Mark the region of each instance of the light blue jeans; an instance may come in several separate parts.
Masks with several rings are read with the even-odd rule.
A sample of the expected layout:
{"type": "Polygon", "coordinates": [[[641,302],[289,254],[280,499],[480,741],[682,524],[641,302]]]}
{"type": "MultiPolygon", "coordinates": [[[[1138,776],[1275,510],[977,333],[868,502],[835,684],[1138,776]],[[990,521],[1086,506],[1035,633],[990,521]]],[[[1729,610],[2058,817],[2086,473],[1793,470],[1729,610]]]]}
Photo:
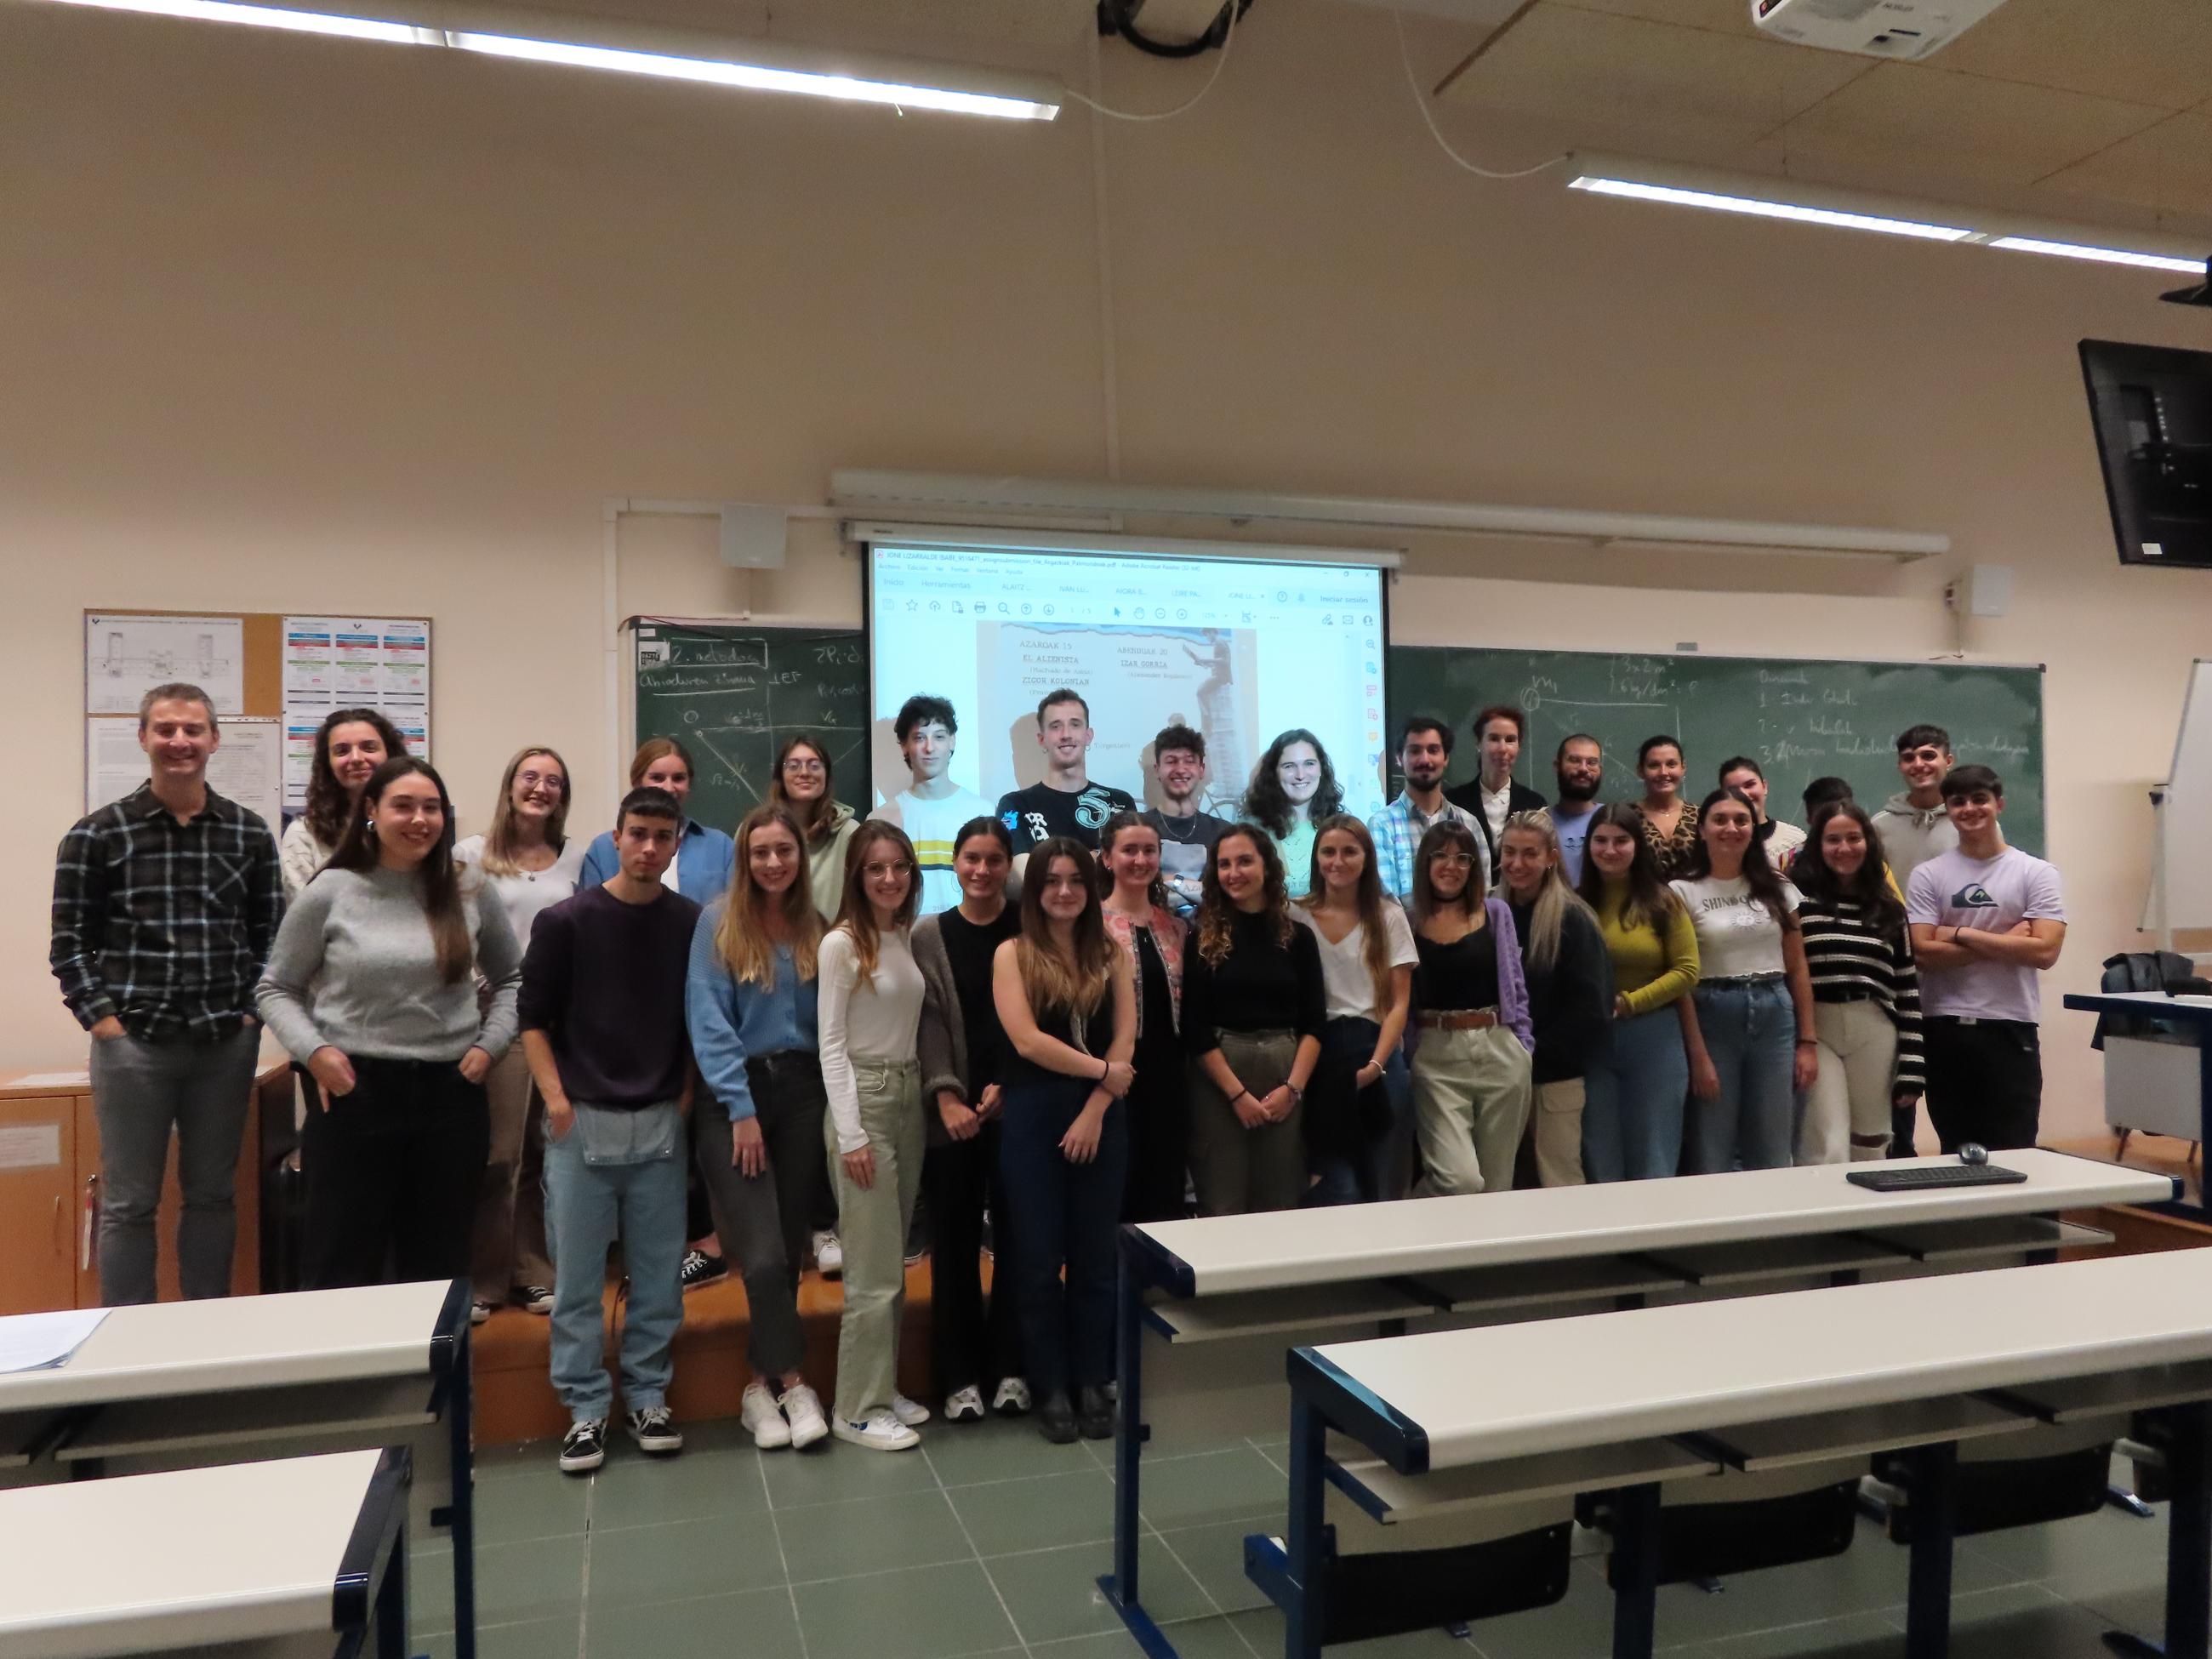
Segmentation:
{"type": "Polygon", "coordinates": [[[576,1103],[574,1121],[565,1138],[544,1140],[548,1230],[556,1269],[556,1300],[551,1319],[550,1381],[574,1420],[603,1419],[611,1413],[613,1386],[602,1363],[605,1343],[602,1304],[609,1250],[619,1238],[629,1279],[620,1348],[623,1404],[631,1412],[663,1405],[672,1375],[672,1342],[683,1319],[681,1268],[686,1238],[687,1140],[681,1115],[672,1102],[633,1112],[576,1103]]]}
{"type": "Polygon", "coordinates": [[[1614,1023],[1610,1059],[1590,1064],[1586,1073],[1582,1146],[1584,1176],[1591,1182],[1662,1178],[1674,1176],[1682,1160],[1684,1105],[1687,1092],[1688,1068],[1677,1007],[1672,1004],[1614,1023]]]}
{"type": "Polygon", "coordinates": [[[1704,1043],[1719,1078],[1719,1095],[1711,1100],[1692,1098],[1686,1140],[1683,1174],[1791,1167],[1797,1110],[1793,1074],[1796,1018],[1786,983],[1778,980],[1747,982],[1721,981],[1699,984],[1693,994],[1704,1043]]]}

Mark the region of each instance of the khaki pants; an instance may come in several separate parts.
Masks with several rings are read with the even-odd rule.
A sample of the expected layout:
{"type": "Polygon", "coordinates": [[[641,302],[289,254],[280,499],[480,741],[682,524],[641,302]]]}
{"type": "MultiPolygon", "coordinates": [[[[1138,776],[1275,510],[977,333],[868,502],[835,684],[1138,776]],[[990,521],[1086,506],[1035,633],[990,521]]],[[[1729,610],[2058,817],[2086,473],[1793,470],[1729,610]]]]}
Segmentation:
{"type": "Polygon", "coordinates": [[[840,1325],[835,1410],[847,1421],[858,1422],[892,1407],[897,1372],[897,1343],[904,1299],[904,1244],[920,1189],[926,1151],[918,1062],[854,1058],[860,1119],[876,1165],[872,1187],[863,1190],[850,1180],[840,1155],[834,1114],[824,1113],[824,1139],[837,1198],[839,1234],[844,1249],[843,1310],[840,1325]]]}
{"type": "MultiPolygon", "coordinates": [[[[1200,1216],[1216,1216],[1298,1207],[1304,1201],[1308,1180],[1299,1104],[1282,1121],[1247,1129],[1200,1062],[1190,1065],[1190,1167],[1200,1216]]],[[[1257,1033],[1219,1032],[1220,1051],[1232,1074],[1255,1096],[1263,1097],[1288,1080],[1299,1039],[1288,1030],[1257,1033]]]]}
{"type": "Polygon", "coordinates": [[[486,1074],[484,1086],[490,1119],[490,1151],[472,1229],[471,1269],[474,1298],[497,1305],[505,1304],[512,1291],[526,1286],[554,1287],[555,1277],[546,1238],[542,1132],[543,1109],[519,1041],[486,1074]]]}
{"type": "Polygon", "coordinates": [[[1897,1043],[1896,1026],[1880,1002],[1864,1000],[1815,1004],[1818,1074],[1804,1099],[1796,1133],[1795,1161],[1800,1164],[1874,1160],[1886,1157],[1888,1146],[1897,1043]]]}
{"type": "Polygon", "coordinates": [[[1417,1196],[1455,1195],[1510,1190],[1514,1162],[1531,1105],[1531,1057],[1510,1029],[1497,1027],[1458,1030],[1422,1029],[1412,1066],[1417,1133],[1425,1171],[1416,1187],[1417,1196]]]}
{"type": "Polygon", "coordinates": [[[1585,1098],[1584,1079],[1577,1078],[1534,1085],[1529,1124],[1539,1184],[1544,1188],[1586,1183],[1582,1161],[1582,1125],[1585,1098]]]}

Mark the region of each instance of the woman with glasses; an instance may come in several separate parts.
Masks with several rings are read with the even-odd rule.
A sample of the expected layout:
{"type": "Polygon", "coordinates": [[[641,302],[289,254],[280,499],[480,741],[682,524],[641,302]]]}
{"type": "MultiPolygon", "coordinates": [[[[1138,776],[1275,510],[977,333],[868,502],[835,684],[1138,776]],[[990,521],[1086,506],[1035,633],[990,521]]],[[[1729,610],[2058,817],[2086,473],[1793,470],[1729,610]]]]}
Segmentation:
{"type": "Polygon", "coordinates": [[[1508,1190],[1531,1101],[1533,1036],[1515,921],[1506,899],[1486,895],[1474,831],[1457,821],[1431,825],[1416,850],[1411,908],[1418,959],[1413,981],[1419,1035],[1412,1066],[1417,1133],[1425,1171],[1416,1188],[1417,1195],[1453,1195],[1508,1190]]]}
{"type": "Polygon", "coordinates": [[[915,1428],[929,1419],[927,1409],[896,1392],[897,1347],[904,1304],[904,1243],[921,1187],[926,1143],[916,1037],[926,987],[908,937],[919,908],[920,875],[913,848],[902,830],[873,820],[854,829],[841,910],[818,951],[818,1024],[822,1073],[830,1106],[825,1136],[836,1186],[844,1279],[833,1435],[866,1449],[893,1452],[919,1444],[915,1428]]]}
{"type": "MultiPolygon", "coordinates": [[[[543,1104],[533,1088],[526,1059],[518,1043],[493,1066],[484,1080],[490,1115],[490,1154],[477,1206],[472,1253],[474,1290],[472,1314],[479,1322],[511,1298],[534,1313],[550,1315],[555,1296],[544,1212],[542,1139],[543,1104]]],[[[529,746],[516,753],[506,769],[488,832],[460,840],[453,849],[456,866],[477,868],[505,909],[519,950],[526,951],[536,916],[574,894],[586,848],[582,841],[564,836],[570,788],[564,761],[551,749],[529,746]]]]}
{"type": "Polygon", "coordinates": [[[778,751],[769,799],[790,813],[805,834],[810,866],[810,890],[826,922],[837,918],[846,890],[848,847],[854,835],[857,820],[854,810],[836,800],[832,792],[833,768],[827,750],[815,740],[802,735],[787,738],[778,751]]]}

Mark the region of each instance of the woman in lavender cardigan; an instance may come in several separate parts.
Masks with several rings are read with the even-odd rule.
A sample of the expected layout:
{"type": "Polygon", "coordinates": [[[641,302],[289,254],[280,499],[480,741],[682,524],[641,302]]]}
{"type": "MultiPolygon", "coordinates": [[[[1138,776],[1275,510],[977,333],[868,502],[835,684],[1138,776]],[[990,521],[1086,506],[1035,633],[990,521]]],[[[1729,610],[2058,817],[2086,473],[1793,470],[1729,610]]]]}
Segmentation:
{"type": "Polygon", "coordinates": [[[1533,1033],[1516,933],[1510,907],[1502,897],[1487,896],[1474,832],[1449,818],[1434,824],[1422,838],[1415,855],[1411,907],[1418,957],[1413,981],[1416,1037],[1412,1068],[1417,1132],[1425,1171],[1416,1195],[1455,1195],[1508,1189],[1530,1106],[1533,1033]]]}

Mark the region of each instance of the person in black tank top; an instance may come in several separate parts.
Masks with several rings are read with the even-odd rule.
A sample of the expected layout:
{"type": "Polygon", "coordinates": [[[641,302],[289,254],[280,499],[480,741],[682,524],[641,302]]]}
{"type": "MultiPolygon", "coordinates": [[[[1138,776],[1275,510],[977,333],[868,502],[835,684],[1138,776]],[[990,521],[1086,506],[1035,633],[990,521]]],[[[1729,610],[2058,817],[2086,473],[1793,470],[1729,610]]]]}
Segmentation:
{"type": "Polygon", "coordinates": [[[1136,1080],[1127,1099],[1131,1146],[1121,1218],[1126,1224],[1170,1220],[1186,1216],[1189,1115],[1180,1029],[1181,993],[1189,934],[1186,923],[1166,908],[1169,896],[1161,876],[1162,841],[1152,820],[1133,812],[1117,814],[1102,829],[1100,860],[1114,885],[1103,902],[1108,933],[1130,957],[1137,992],[1136,1080]]]}
{"type": "Polygon", "coordinates": [[[1128,958],[1108,934],[1102,917],[1095,861],[1081,843],[1054,836],[1032,850],[1024,880],[1021,935],[998,946],[994,965],[994,1001],[1008,1042],[1004,1060],[1000,1167],[1019,1248],[1014,1277],[1025,1359],[1042,1434],[1054,1443],[1112,1437],[1114,1415],[1103,1389],[1112,1374],[1117,1227],[1127,1152],[1127,1095],[1134,1079],[1135,991],[1128,958]]]}

